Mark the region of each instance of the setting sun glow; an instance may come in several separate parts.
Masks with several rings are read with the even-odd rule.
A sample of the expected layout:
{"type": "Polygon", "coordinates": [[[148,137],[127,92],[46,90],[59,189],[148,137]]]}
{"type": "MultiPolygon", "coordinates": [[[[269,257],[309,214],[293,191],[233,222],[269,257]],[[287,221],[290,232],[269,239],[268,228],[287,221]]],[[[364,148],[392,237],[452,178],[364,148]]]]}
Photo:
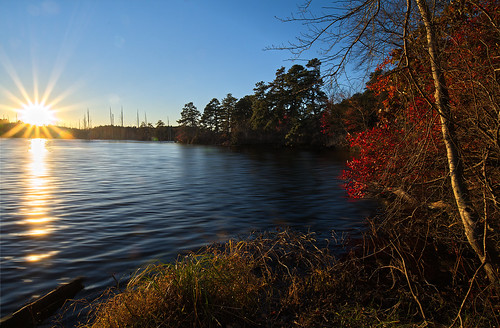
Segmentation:
{"type": "Polygon", "coordinates": [[[34,104],[23,105],[23,109],[19,110],[20,116],[20,120],[27,124],[39,126],[44,126],[48,125],[53,124],[56,120],[54,113],[54,111],[50,109],[50,107],[43,104],[34,103],[34,104]]]}
{"type": "Polygon", "coordinates": [[[29,138],[46,138],[50,139],[55,138],[61,138],[65,139],[72,138],[72,136],[66,129],[62,129],[54,125],[58,121],[55,115],[56,111],[51,108],[52,104],[46,104],[45,101],[39,102],[37,101],[33,102],[28,99],[27,103],[23,104],[20,101],[21,108],[15,110],[19,116],[19,121],[11,128],[0,137],[8,138],[14,136],[29,138]]]}

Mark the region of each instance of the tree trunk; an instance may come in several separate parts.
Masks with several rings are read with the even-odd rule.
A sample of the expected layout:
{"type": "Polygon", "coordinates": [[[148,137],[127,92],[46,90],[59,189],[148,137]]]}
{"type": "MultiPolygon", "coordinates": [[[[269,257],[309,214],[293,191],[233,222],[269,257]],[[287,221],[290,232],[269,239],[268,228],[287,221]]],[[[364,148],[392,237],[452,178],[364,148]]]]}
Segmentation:
{"type": "Polygon", "coordinates": [[[476,220],[474,212],[467,195],[467,189],[464,182],[462,163],[458,150],[457,139],[455,135],[449,105],[449,95],[445,79],[439,63],[439,52],[427,4],[425,0],[416,0],[426,32],[428,50],[435,89],[435,105],[440,117],[441,127],[443,140],[446,148],[448,165],[452,188],[457,207],[464,229],[467,240],[479,258],[491,283],[498,289],[498,279],[495,271],[487,255],[486,249],[481,248],[480,239],[476,226],[476,220]]]}

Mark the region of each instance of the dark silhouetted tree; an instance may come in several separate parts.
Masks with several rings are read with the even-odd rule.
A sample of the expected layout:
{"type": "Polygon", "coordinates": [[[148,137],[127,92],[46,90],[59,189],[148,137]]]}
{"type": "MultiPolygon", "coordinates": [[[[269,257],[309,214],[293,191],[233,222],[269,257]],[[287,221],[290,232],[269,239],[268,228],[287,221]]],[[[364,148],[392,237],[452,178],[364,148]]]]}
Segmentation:
{"type": "Polygon", "coordinates": [[[180,129],[177,135],[177,141],[185,143],[193,143],[198,135],[198,131],[199,119],[201,115],[200,113],[194,105],[192,101],[184,105],[184,107],[181,113],[181,118],[177,121],[180,125],[180,129]]]}
{"type": "Polygon", "coordinates": [[[203,114],[201,117],[200,123],[204,128],[208,129],[217,133],[221,130],[221,123],[222,119],[220,101],[216,98],[214,98],[205,106],[203,114]]]}
{"type": "Polygon", "coordinates": [[[201,115],[200,113],[194,105],[193,102],[190,102],[186,104],[185,105],[181,112],[181,118],[177,121],[181,126],[192,127],[197,127],[199,122],[199,119],[201,115]]]}
{"type": "Polygon", "coordinates": [[[322,90],[323,82],[319,71],[321,63],[315,58],[309,62],[307,68],[301,65],[293,65],[287,72],[283,66],[276,71],[275,80],[269,83],[259,82],[256,86],[252,105],[253,112],[251,123],[254,129],[259,130],[277,143],[292,145],[309,144],[314,140],[321,137],[321,114],[325,107],[327,98],[322,90]]]}
{"type": "Polygon", "coordinates": [[[231,123],[233,118],[232,117],[235,107],[237,100],[237,98],[233,97],[231,93],[230,93],[222,100],[220,108],[221,110],[221,114],[222,132],[227,136],[225,137],[229,137],[231,130],[231,123]]]}

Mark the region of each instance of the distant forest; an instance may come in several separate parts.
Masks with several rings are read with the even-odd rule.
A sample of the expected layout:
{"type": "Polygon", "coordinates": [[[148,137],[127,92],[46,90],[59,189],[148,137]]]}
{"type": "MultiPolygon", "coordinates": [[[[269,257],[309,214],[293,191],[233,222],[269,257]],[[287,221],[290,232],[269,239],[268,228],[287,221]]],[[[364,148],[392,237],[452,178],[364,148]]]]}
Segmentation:
{"type": "Polygon", "coordinates": [[[143,124],[139,127],[131,127],[113,126],[109,125],[83,129],[59,127],[52,126],[39,128],[30,126],[22,123],[10,123],[5,120],[0,121],[0,135],[12,137],[29,137],[58,138],[92,139],[109,140],[126,140],[149,141],[175,141],[176,136],[179,129],[178,127],[167,126],[160,120],[155,126],[151,124],[143,124]]]}

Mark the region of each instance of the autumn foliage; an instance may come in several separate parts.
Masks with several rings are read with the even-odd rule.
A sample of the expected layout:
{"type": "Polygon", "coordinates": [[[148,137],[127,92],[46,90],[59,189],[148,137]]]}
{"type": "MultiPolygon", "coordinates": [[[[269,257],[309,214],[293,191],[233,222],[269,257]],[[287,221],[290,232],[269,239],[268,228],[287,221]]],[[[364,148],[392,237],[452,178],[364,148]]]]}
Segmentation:
{"type": "MultiPolygon", "coordinates": [[[[425,37],[423,31],[417,29],[412,37],[412,46],[408,52],[409,64],[403,69],[395,64],[401,57],[402,49],[396,49],[380,66],[376,77],[366,87],[375,95],[378,104],[377,123],[374,127],[347,136],[351,147],[358,150],[358,156],[347,163],[348,168],[343,175],[349,195],[356,197],[362,196],[368,191],[376,191],[400,188],[416,196],[426,197],[421,200],[440,200],[446,197],[448,188],[442,188],[446,183],[446,152],[443,145],[439,115],[433,108],[434,101],[434,88],[424,43],[425,37]]],[[[441,26],[439,38],[444,45],[446,58],[443,69],[445,73],[451,100],[450,108],[455,124],[457,137],[464,160],[467,181],[477,193],[477,198],[484,198],[482,188],[493,201],[500,182],[498,172],[494,172],[494,168],[499,162],[499,86],[498,72],[500,64],[498,41],[499,33],[498,24],[499,18],[498,1],[481,1],[478,5],[453,3],[444,10],[437,21],[441,26]]]]}

